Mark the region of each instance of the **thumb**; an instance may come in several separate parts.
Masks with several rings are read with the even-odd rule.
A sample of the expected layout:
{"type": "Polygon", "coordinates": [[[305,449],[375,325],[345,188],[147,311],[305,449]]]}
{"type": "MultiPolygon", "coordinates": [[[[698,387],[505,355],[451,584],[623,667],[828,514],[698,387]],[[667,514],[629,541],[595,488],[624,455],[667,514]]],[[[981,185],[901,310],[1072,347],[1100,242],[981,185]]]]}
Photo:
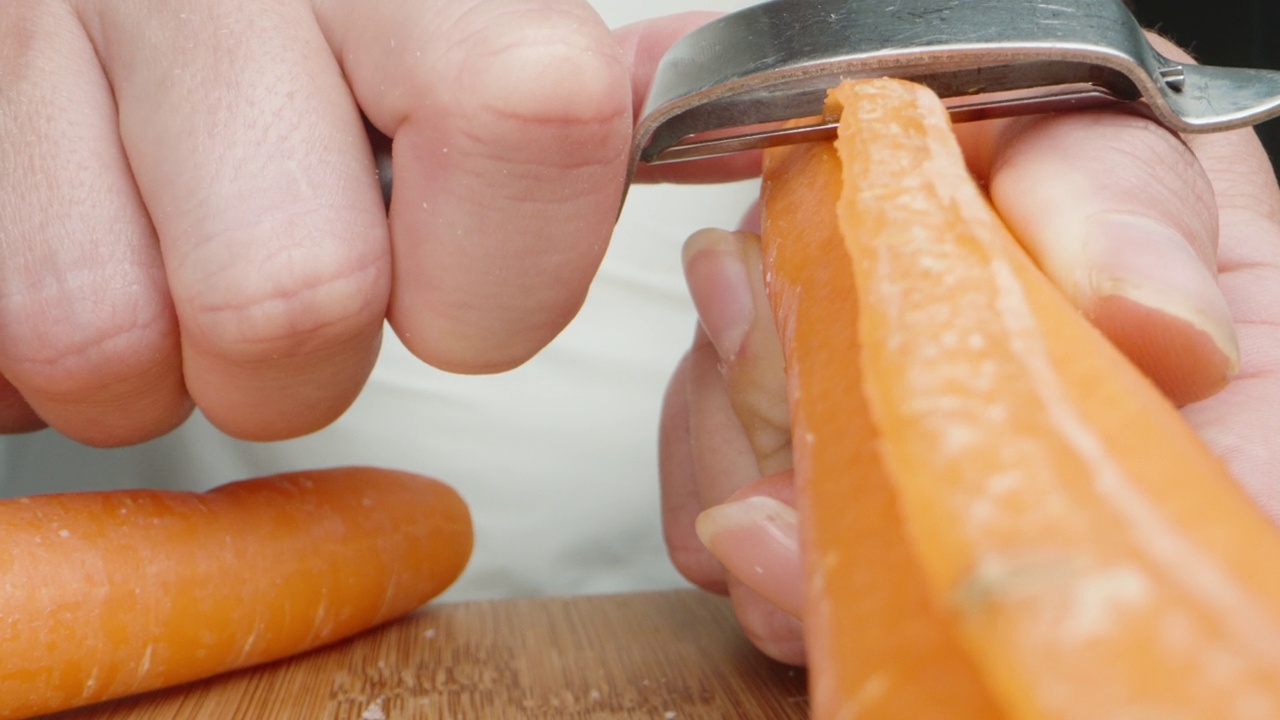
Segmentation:
{"type": "Polygon", "coordinates": [[[1127,114],[1098,112],[1039,118],[1012,124],[992,156],[989,183],[991,199],[1012,230],[1047,274],[1103,332],[1179,406],[1210,396],[1226,385],[1239,366],[1239,352],[1232,316],[1217,282],[1217,210],[1212,186],[1194,154],[1175,135],[1149,121],[1127,114]]]}

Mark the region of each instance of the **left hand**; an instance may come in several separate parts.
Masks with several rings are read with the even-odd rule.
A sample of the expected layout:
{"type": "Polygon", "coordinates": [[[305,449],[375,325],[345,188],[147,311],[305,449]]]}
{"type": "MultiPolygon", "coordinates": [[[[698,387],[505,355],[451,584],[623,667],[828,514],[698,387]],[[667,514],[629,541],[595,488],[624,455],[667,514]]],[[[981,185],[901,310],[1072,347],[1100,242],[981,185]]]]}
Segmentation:
{"type": "MultiPolygon", "coordinates": [[[[1203,397],[1214,380],[1238,361],[1238,372],[1224,391],[1184,407],[1183,414],[1264,509],[1280,519],[1280,487],[1272,479],[1280,461],[1280,194],[1271,166],[1251,130],[1182,139],[1143,119],[1121,113],[1091,112],[957,127],[976,177],[986,183],[995,206],[1046,273],[1087,316],[1179,405],[1203,397]]],[[[802,613],[803,589],[790,463],[789,428],[781,349],[765,297],[758,241],[750,234],[710,230],[693,235],[685,249],[685,271],[701,321],[691,350],[677,369],[665,399],[661,439],[664,529],[672,561],[689,580],[708,590],[729,594],[746,635],[768,655],[788,663],[803,663],[802,613]]]]}
{"type": "Polygon", "coordinates": [[[653,19],[612,33],[586,0],[324,0],[210,0],[203,3],[25,0],[0,4],[0,370],[0,434],[50,427],[87,445],[118,446],[160,437],[198,408],[219,430],[244,439],[275,440],[311,433],[342,414],[364,386],[388,323],[415,355],[438,368],[465,373],[501,372],[527,361],[567,325],[585,298],[618,215],[633,125],[633,94],[643,95],[658,59],[673,41],[711,16],[705,14],[653,19]],[[395,191],[388,214],[379,191],[365,120],[394,140],[395,191]]]}

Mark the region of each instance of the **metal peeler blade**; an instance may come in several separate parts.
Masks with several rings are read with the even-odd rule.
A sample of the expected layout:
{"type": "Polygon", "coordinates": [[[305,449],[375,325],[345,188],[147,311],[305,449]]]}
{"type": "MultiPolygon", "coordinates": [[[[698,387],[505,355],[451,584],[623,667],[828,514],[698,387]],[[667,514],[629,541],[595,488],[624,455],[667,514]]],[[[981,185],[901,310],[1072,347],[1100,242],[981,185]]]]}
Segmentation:
{"type": "Polygon", "coordinates": [[[1180,63],[1157,53],[1121,0],[771,0],[712,21],[678,41],[661,61],[634,137],[629,178],[639,165],[687,161],[777,145],[834,137],[834,120],[822,117],[826,90],[846,78],[893,76],[920,82],[942,96],[956,122],[1120,104],[1147,115],[1177,132],[1192,133],[1240,128],[1280,115],[1280,71],[1215,67],[1180,63]],[[808,120],[786,130],[782,122],[808,120]]]}

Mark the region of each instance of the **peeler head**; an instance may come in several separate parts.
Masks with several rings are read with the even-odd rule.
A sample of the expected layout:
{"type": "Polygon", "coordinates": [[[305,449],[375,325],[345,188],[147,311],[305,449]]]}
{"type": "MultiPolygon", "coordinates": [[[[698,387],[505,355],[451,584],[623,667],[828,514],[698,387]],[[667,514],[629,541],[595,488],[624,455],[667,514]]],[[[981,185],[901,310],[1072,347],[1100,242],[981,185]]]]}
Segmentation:
{"type": "Polygon", "coordinates": [[[1175,131],[1191,133],[1238,128],[1280,115],[1280,72],[1183,64],[1158,54],[1121,0],[771,0],[715,20],[679,40],[662,59],[633,139],[630,178],[639,165],[693,160],[768,146],[831,137],[835,124],[822,116],[826,91],[844,79],[892,76],[923,83],[945,100],[956,122],[1120,104],[1150,116],[1175,131]],[[783,122],[805,120],[784,130],[783,122]]]}

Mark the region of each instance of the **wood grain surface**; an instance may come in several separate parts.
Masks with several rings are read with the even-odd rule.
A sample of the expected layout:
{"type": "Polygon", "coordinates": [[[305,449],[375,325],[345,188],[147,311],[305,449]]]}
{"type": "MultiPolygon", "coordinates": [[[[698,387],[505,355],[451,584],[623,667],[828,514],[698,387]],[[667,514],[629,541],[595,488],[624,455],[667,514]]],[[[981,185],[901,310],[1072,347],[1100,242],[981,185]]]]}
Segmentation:
{"type": "Polygon", "coordinates": [[[528,718],[700,720],[797,720],[808,717],[805,673],[767,660],[743,639],[726,601],[694,590],[630,595],[478,602],[430,606],[405,619],[337,645],[285,661],[162,692],[56,715],[57,720],[368,720],[528,718]]]}

